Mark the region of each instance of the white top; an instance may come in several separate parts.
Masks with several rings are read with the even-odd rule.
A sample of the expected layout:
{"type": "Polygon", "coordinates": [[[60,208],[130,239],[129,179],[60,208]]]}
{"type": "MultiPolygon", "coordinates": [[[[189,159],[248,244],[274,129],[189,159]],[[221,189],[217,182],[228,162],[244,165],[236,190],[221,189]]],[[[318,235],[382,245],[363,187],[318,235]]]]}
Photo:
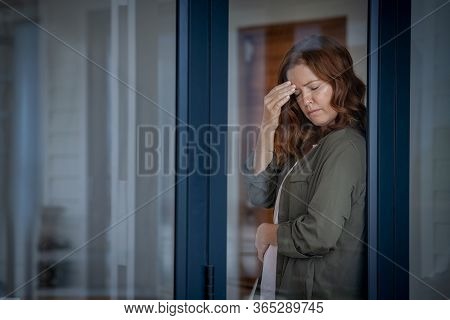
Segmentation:
{"type": "MultiPolygon", "coordinates": [[[[264,255],[262,276],[261,283],[261,291],[260,300],[275,300],[276,280],[276,274],[277,252],[277,246],[270,245],[264,255]]],[[[278,220],[279,202],[281,191],[284,183],[287,177],[298,163],[298,160],[288,172],[285,176],[282,182],[278,191],[274,208],[274,212],[273,223],[278,225],[278,220]]]]}

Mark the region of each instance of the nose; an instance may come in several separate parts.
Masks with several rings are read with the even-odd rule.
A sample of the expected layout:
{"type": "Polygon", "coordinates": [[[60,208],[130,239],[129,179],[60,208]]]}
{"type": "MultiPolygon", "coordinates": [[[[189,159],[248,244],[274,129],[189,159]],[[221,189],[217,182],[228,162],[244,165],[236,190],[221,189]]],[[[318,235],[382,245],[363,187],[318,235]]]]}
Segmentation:
{"type": "Polygon", "coordinates": [[[312,97],[311,92],[306,92],[306,89],[305,92],[304,92],[302,97],[303,103],[304,106],[306,107],[311,105],[312,101],[312,97]]]}

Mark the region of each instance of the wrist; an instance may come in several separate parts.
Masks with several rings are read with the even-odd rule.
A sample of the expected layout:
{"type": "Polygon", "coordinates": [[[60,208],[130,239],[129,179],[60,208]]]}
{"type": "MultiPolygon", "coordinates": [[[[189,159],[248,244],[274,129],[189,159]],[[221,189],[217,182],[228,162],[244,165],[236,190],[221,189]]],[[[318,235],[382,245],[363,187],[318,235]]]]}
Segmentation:
{"type": "Polygon", "coordinates": [[[260,134],[264,135],[265,136],[273,136],[278,126],[278,123],[266,122],[263,120],[260,126],[260,134]]]}
{"type": "Polygon", "coordinates": [[[274,142],[275,130],[275,129],[267,127],[261,127],[259,136],[259,140],[261,144],[261,147],[263,147],[264,151],[273,151],[274,142]]]}

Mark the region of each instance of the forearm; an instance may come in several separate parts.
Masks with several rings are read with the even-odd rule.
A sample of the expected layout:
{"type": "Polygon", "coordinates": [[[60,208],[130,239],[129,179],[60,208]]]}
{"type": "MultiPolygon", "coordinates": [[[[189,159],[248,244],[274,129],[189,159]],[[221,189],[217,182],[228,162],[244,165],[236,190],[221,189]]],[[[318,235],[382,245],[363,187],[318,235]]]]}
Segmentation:
{"type": "Polygon", "coordinates": [[[274,140],[275,129],[270,127],[261,127],[261,129],[257,144],[255,151],[254,164],[254,173],[258,174],[265,170],[273,158],[274,140]]]}

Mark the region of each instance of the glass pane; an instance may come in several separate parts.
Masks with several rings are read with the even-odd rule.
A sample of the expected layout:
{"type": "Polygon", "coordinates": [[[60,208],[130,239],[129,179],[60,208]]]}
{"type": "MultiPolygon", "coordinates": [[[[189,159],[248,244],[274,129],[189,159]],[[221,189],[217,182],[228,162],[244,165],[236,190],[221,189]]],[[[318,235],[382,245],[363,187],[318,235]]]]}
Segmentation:
{"type": "Polygon", "coordinates": [[[312,34],[326,35],[334,38],[347,47],[353,59],[355,72],[364,83],[366,83],[367,25],[368,2],[356,0],[346,1],[293,1],[289,0],[271,1],[248,1],[230,0],[229,17],[229,123],[233,129],[229,141],[230,165],[228,183],[228,269],[227,290],[228,298],[237,299],[247,299],[254,285],[256,278],[260,276],[262,265],[257,258],[254,242],[256,229],[262,222],[272,222],[274,209],[265,209],[253,206],[249,203],[246,181],[241,169],[248,156],[255,146],[262,117],[264,96],[276,85],[279,66],[286,51],[295,43],[312,34]]]}
{"type": "Polygon", "coordinates": [[[411,29],[411,97],[410,140],[410,293],[411,299],[448,299],[450,294],[450,146],[448,142],[450,138],[450,97],[448,87],[450,80],[450,64],[448,60],[450,49],[447,31],[450,27],[450,6],[443,0],[424,1],[412,0],[412,24],[416,26],[411,29]]]}
{"type": "Polygon", "coordinates": [[[173,298],[174,242],[174,174],[174,135],[162,135],[164,127],[175,126],[176,44],[176,1],[118,0],[73,1],[67,0],[35,0],[31,1],[9,1],[19,14],[6,5],[0,5],[0,180],[0,296],[10,298],[53,299],[132,299],[173,298]],[[165,147],[163,151],[156,153],[154,143],[165,147]],[[31,23],[26,16],[38,22],[31,23]]]}

